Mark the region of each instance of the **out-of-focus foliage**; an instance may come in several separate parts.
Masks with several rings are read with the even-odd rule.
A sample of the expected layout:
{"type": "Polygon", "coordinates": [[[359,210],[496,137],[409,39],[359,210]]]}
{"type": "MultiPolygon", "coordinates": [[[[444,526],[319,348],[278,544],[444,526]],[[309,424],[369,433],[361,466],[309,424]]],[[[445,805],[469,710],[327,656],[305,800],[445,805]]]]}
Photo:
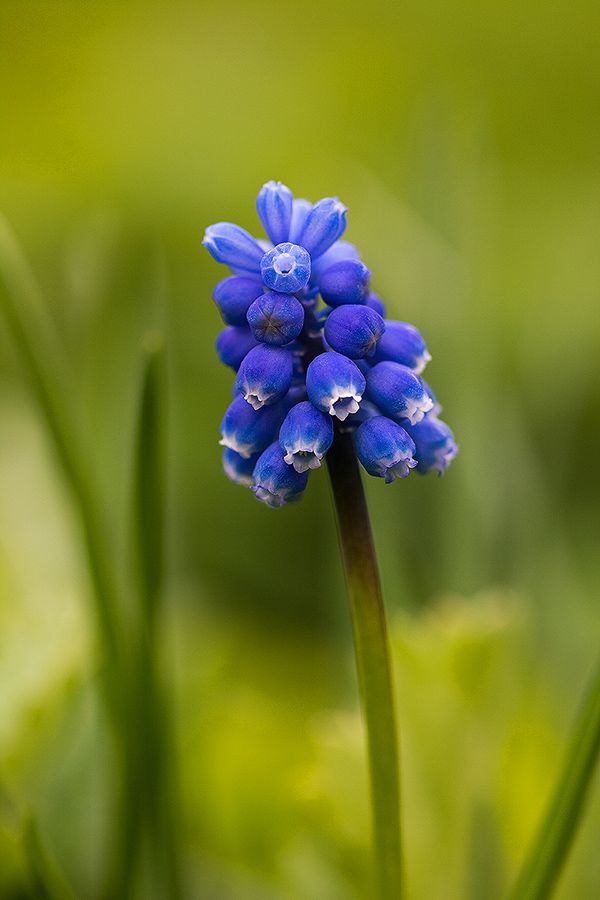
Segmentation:
{"type": "MultiPolygon", "coordinates": [[[[325,473],[316,473],[302,504],[273,514],[223,480],[215,435],[231,387],[210,346],[221,324],[209,294],[219,271],[199,246],[205,224],[228,218],[256,231],[251,202],[263,181],[278,177],[309,198],[337,193],[349,207],[348,239],[358,243],[393,316],[414,322],[428,336],[432,375],[462,450],[447,477],[368,487],[392,631],[402,743],[408,879],[414,898],[499,898],[513,875],[545,803],[598,642],[600,393],[599,235],[600,69],[597,3],[552,2],[310,3],[290,8],[263,2],[4,0],[0,9],[2,128],[0,147],[0,204],[32,260],[89,416],[95,466],[110,497],[115,544],[124,546],[133,414],[141,334],[156,325],[159,298],[167,295],[170,386],[169,582],[164,655],[173,693],[181,811],[178,837],[188,896],[268,900],[364,897],[368,862],[368,808],[350,634],[325,473]]],[[[96,643],[78,524],[4,327],[0,327],[0,897],[26,897],[29,874],[21,832],[31,812],[48,849],[81,897],[94,897],[105,862],[111,753],[98,698],[96,643]]],[[[560,898],[596,898],[600,890],[600,865],[593,841],[600,825],[597,788],[558,892],[560,898]]]]}

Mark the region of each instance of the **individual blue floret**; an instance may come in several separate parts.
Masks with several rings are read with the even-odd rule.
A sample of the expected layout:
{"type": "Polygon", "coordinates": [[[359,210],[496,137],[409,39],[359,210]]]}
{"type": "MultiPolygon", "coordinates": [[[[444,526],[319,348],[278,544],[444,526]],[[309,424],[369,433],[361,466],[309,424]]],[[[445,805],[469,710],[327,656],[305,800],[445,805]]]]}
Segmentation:
{"type": "Polygon", "coordinates": [[[230,326],[221,331],[216,340],[215,345],[220,361],[237,372],[243,360],[250,350],[259,345],[247,324],[244,326],[230,326]]]}
{"type": "Polygon", "coordinates": [[[417,461],[414,457],[416,450],[414,441],[404,428],[385,416],[375,416],[362,423],[357,430],[354,437],[357,454],[360,461],[369,474],[384,478],[387,484],[398,478],[408,477],[411,469],[417,466],[417,461]]]}
{"type": "Polygon", "coordinates": [[[293,466],[298,473],[319,467],[322,459],[329,449],[332,443],[334,434],[332,420],[330,416],[314,407],[311,402],[305,401],[293,406],[288,413],[281,427],[279,434],[279,442],[285,452],[284,460],[288,464],[293,466]]]}
{"type": "Polygon", "coordinates": [[[252,489],[257,498],[271,507],[278,508],[291,501],[299,498],[306,486],[308,479],[308,472],[299,473],[291,466],[286,463],[283,456],[283,450],[278,442],[274,442],[262,453],[257,462],[253,472],[254,482],[252,489]]]}
{"type": "Polygon", "coordinates": [[[301,332],[304,322],[304,309],[301,303],[293,295],[280,293],[273,291],[268,291],[257,298],[251,305],[247,313],[247,321],[254,336],[259,341],[271,345],[280,346],[293,341],[301,332]]]}
{"type": "Polygon", "coordinates": [[[318,355],[308,366],[306,377],[306,386],[309,399],[317,408],[342,421],[358,410],[365,388],[365,377],[353,361],[334,351],[318,355]]]}
{"type": "Polygon", "coordinates": [[[289,233],[287,240],[293,243],[299,243],[299,237],[303,229],[308,214],[312,208],[312,203],[308,200],[301,198],[293,199],[293,204],[292,215],[289,233]]]}
{"type": "Polygon", "coordinates": [[[225,324],[236,326],[246,325],[246,314],[251,304],[263,291],[262,280],[257,276],[229,276],[218,283],[213,292],[213,298],[219,309],[225,324]]]}
{"type": "Polygon", "coordinates": [[[221,436],[220,444],[233,450],[245,459],[263,451],[275,438],[289,407],[284,400],[256,411],[239,395],[230,404],[221,423],[221,436]]]}
{"type": "Polygon", "coordinates": [[[324,301],[330,306],[338,306],[342,304],[364,304],[369,293],[370,271],[360,260],[348,259],[333,264],[323,272],[319,280],[319,290],[324,301]]]}
{"type": "Polygon", "coordinates": [[[324,338],[332,349],[354,360],[373,356],[386,327],[382,318],[378,313],[369,307],[352,304],[347,304],[333,309],[325,322],[324,331],[324,338]]]}
{"type": "Polygon", "coordinates": [[[260,265],[264,251],[257,241],[244,229],[234,224],[222,222],[209,226],[206,230],[202,243],[217,261],[226,264],[235,271],[260,273],[260,265]]]}
{"type": "Polygon", "coordinates": [[[303,246],[314,259],[322,255],[341,237],[346,227],[346,216],[347,208],[336,198],[322,198],[309,211],[299,232],[297,239],[299,244],[303,246]]]}
{"type": "Polygon", "coordinates": [[[270,289],[284,293],[295,293],[303,289],[308,283],[311,271],[311,262],[310,255],[304,247],[288,242],[279,244],[265,253],[260,264],[261,273],[264,284],[270,289]]]}
{"type": "Polygon", "coordinates": [[[434,416],[429,415],[414,426],[407,426],[407,430],[416,444],[416,456],[418,460],[417,471],[421,474],[427,474],[430,470],[435,470],[442,474],[458,453],[458,447],[455,442],[453,433],[446,423],[434,416]]]}
{"type": "Polygon", "coordinates": [[[367,375],[367,390],[368,398],[378,406],[384,414],[398,421],[406,419],[412,424],[419,422],[428,411],[432,409],[434,403],[427,393],[420,378],[410,368],[394,362],[381,362],[374,366],[367,375]]]}
{"type": "Polygon", "coordinates": [[[431,358],[424,340],[419,331],[412,324],[391,320],[386,320],[385,334],[377,346],[375,354],[375,361],[393,361],[405,365],[412,369],[418,374],[422,372],[431,358]]]}
{"type": "Polygon", "coordinates": [[[255,454],[246,458],[242,456],[234,450],[229,447],[225,447],[222,456],[222,463],[224,472],[231,481],[242,486],[251,487],[254,483],[253,473],[255,466],[260,454],[255,454]]]}
{"type": "Polygon", "coordinates": [[[259,344],[246,355],[239,368],[236,380],[236,388],[243,396],[245,401],[256,410],[276,402],[286,394],[291,385],[293,374],[293,357],[291,352],[287,349],[259,344]]]}
{"type": "Polygon", "coordinates": [[[292,191],[280,182],[268,181],[261,189],[257,197],[256,204],[257,212],[266,232],[273,244],[278,244],[289,240],[289,235],[292,216],[293,202],[292,191]]]}

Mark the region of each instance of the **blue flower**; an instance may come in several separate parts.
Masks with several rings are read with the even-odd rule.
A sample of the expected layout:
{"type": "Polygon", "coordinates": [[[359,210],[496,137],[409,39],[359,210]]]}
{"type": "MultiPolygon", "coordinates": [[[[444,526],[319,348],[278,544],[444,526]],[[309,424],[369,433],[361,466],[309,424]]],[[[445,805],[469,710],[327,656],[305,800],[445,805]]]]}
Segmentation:
{"type": "Polygon", "coordinates": [[[369,399],[379,407],[384,414],[396,420],[402,420],[407,419],[413,425],[420,421],[433,406],[433,402],[427,393],[420,378],[410,368],[394,362],[381,362],[374,366],[367,375],[367,391],[369,399]]]}
{"type": "Polygon", "coordinates": [[[260,454],[255,454],[246,458],[242,456],[234,450],[229,447],[225,447],[222,456],[222,463],[224,472],[231,481],[239,485],[250,487],[254,484],[253,472],[260,454]]]}
{"type": "Polygon", "coordinates": [[[322,459],[329,449],[333,441],[334,431],[331,417],[317,409],[307,400],[292,407],[288,413],[281,427],[279,434],[279,442],[285,453],[284,459],[287,464],[292,465],[297,472],[301,473],[319,467],[322,459]]]}
{"type": "Polygon", "coordinates": [[[324,328],[324,336],[330,348],[355,360],[373,356],[386,327],[382,318],[376,311],[368,307],[352,304],[346,304],[333,309],[326,321],[324,328]]]}
{"type": "Polygon", "coordinates": [[[299,498],[306,486],[308,478],[308,472],[298,473],[294,467],[287,464],[283,457],[283,450],[278,442],[274,442],[262,453],[257,462],[253,472],[254,484],[252,489],[257,498],[271,507],[278,508],[289,502],[299,498]]]}
{"type": "Polygon", "coordinates": [[[239,368],[236,381],[236,388],[243,396],[246,401],[256,410],[276,402],[286,394],[291,385],[293,374],[293,359],[292,354],[288,349],[259,345],[248,352],[239,368]]]}
{"type": "Polygon", "coordinates": [[[258,341],[272,345],[284,345],[294,340],[301,332],[304,322],[304,309],[301,303],[293,296],[272,291],[268,291],[257,298],[251,305],[247,313],[247,321],[254,336],[258,341]]]}
{"type": "Polygon", "coordinates": [[[221,313],[223,320],[227,325],[240,326],[246,326],[246,314],[253,301],[262,294],[263,290],[261,279],[257,276],[229,276],[218,283],[213,292],[213,298],[221,313]]]}
{"type": "Polygon", "coordinates": [[[375,361],[393,361],[409,367],[419,375],[431,359],[424,340],[419,331],[412,324],[396,321],[386,320],[385,334],[377,346],[375,354],[375,361]]]}
{"type": "Polygon", "coordinates": [[[371,475],[384,478],[387,484],[398,478],[408,477],[411,469],[418,465],[414,457],[416,450],[414,441],[403,427],[383,416],[375,416],[362,423],[357,430],[354,437],[356,450],[360,462],[371,475]]]}
{"type": "Polygon", "coordinates": [[[346,259],[333,264],[322,273],[319,282],[319,289],[324,302],[331,306],[338,306],[342,304],[364,304],[367,298],[370,279],[370,271],[360,260],[352,259],[346,259]]]}
{"type": "Polygon", "coordinates": [[[433,415],[428,415],[423,420],[412,426],[407,426],[407,430],[414,441],[416,448],[415,454],[418,461],[417,471],[421,474],[427,474],[430,470],[435,470],[442,474],[458,453],[458,448],[451,430],[448,425],[433,415]]]}
{"type": "Polygon", "coordinates": [[[324,198],[316,203],[309,211],[300,230],[297,240],[308,252],[315,259],[324,253],[341,237],[346,227],[346,216],[347,208],[336,198],[324,198]]]}
{"type": "Polygon", "coordinates": [[[260,268],[264,284],[270,289],[285,293],[295,293],[302,290],[308,283],[311,271],[311,257],[304,247],[288,242],[283,242],[265,253],[261,261],[260,268]]]}
{"type": "Polygon", "coordinates": [[[275,438],[289,407],[284,400],[255,411],[242,397],[238,396],[233,401],[228,408],[221,423],[221,439],[219,443],[223,446],[231,449],[247,460],[252,456],[263,451],[275,438]]]}
{"type": "Polygon", "coordinates": [[[342,421],[358,410],[365,388],[365,377],[353,361],[337,352],[327,352],[317,356],[308,366],[306,377],[306,386],[309,399],[317,408],[342,421]]]}
{"type": "Polygon", "coordinates": [[[430,358],[422,334],[407,322],[385,321],[385,304],[370,289],[370,272],[355,246],[341,239],[346,226],[346,207],[336,198],[327,197],[315,203],[295,198],[282,182],[269,181],[261,188],[256,201],[257,212],[269,239],[256,238],[235,224],[221,222],[208,228],[203,242],[215,259],[229,266],[233,274],[218,283],[212,295],[227,326],[215,341],[220,360],[237,372],[234,399],[222,420],[223,469],[232,482],[252,487],[258,499],[276,508],[300,496],[306,485],[309,470],[319,468],[338,432],[352,432],[357,456],[367,472],[388,482],[407,476],[413,467],[423,474],[433,469],[442,472],[458,451],[451,430],[436,417],[441,409],[431,388],[418,376],[430,358]]]}
{"type": "Polygon", "coordinates": [[[204,235],[203,244],[217,261],[225,264],[237,271],[259,273],[261,260],[265,252],[255,239],[244,229],[231,223],[223,222],[208,227],[204,235]]]}
{"type": "Polygon", "coordinates": [[[215,343],[217,353],[222,363],[228,366],[237,372],[243,360],[250,350],[257,346],[257,342],[247,325],[243,327],[231,326],[224,329],[218,336],[215,343]]]}
{"type": "Polygon", "coordinates": [[[282,182],[268,181],[261,189],[257,197],[256,204],[258,214],[266,232],[273,244],[278,244],[289,240],[289,236],[293,206],[293,194],[282,182]]]}

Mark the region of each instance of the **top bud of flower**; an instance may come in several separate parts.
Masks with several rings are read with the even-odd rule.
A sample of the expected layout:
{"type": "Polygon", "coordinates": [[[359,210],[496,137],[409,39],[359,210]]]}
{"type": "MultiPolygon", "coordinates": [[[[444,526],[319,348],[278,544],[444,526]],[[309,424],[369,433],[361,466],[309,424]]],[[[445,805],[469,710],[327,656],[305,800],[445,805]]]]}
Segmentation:
{"type": "Polygon", "coordinates": [[[261,260],[260,267],[264,284],[272,290],[282,293],[295,293],[303,289],[309,281],[311,269],[311,262],[309,254],[303,247],[289,242],[283,242],[265,253],[261,260]]]}
{"type": "Polygon", "coordinates": [[[268,181],[261,189],[257,197],[256,203],[257,211],[266,232],[273,244],[277,244],[287,241],[289,237],[293,205],[293,194],[282,182],[268,181]]]}
{"type": "Polygon", "coordinates": [[[308,252],[312,258],[317,258],[327,250],[341,237],[346,227],[346,216],[347,208],[336,198],[323,198],[314,205],[308,213],[298,237],[298,241],[308,252]]]}

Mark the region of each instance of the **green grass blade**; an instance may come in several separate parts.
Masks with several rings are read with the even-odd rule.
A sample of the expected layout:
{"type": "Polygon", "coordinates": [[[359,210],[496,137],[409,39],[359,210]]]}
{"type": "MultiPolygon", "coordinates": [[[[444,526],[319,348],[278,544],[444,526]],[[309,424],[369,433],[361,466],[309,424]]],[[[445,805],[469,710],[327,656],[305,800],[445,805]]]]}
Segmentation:
{"type": "Polygon", "coordinates": [[[511,894],[512,900],[542,900],[551,896],[575,836],[583,811],[588,791],[600,752],[600,664],[588,690],[579,719],[570,742],[563,768],[545,816],[511,894]]]}
{"type": "Polygon", "coordinates": [[[38,900],[76,900],[76,895],[69,885],[54,859],[49,854],[41,838],[37,824],[30,815],[23,823],[23,848],[28,867],[28,872],[33,896],[38,900]]]}
{"type": "Polygon", "coordinates": [[[67,401],[73,394],[74,380],[66,369],[63,355],[59,351],[47,319],[43,314],[40,292],[34,277],[6,220],[0,216],[0,305],[24,369],[51,436],[65,477],[72,491],[81,517],[90,572],[93,584],[96,612],[105,652],[113,662],[118,653],[117,592],[101,508],[88,464],[86,449],[74,411],[67,401]]]}

